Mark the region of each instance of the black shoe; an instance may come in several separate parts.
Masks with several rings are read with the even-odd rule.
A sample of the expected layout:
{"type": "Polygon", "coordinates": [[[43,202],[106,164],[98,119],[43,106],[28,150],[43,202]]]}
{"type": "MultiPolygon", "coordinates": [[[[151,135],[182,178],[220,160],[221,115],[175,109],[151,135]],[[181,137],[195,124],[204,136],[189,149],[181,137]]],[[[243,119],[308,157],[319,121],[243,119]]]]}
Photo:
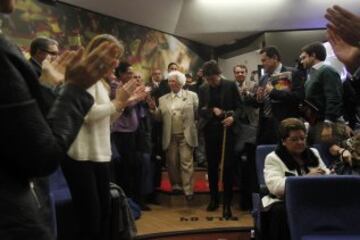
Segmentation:
{"type": "Polygon", "coordinates": [[[216,211],[214,210],[218,209],[219,205],[219,201],[217,199],[211,198],[209,205],[207,207],[207,211],[216,211]]]}
{"type": "Polygon", "coordinates": [[[194,194],[190,194],[185,196],[186,200],[190,202],[191,201],[194,199],[194,194]]]}
{"type": "Polygon", "coordinates": [[[183,191],[180,189],[173,189],[172,192],[174,195],[179,195],[183,194],[183,191]]]}
{"type": "Polygon", "coordinates": [[[144,211],[151,211],[151,208],[143,202],[139,202],[138,204],[141,210],[144,211]]]}
{"type": "Polygon", "coordinates": [[[223,208],[223,218],[226,218],[224,219],[229,220],[231,218],[232,218],[231,206],[229,205],[224,205],[223,208]]]}

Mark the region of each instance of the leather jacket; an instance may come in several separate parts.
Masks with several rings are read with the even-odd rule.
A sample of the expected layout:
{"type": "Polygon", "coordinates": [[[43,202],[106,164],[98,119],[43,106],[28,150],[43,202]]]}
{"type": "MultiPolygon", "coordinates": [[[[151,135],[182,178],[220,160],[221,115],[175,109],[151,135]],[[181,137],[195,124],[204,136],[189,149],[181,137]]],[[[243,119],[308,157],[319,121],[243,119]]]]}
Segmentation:
{"type": "Polygon", "coordinates": [[[64,86],[53,104],[47,103],[41,92],[40,85],[36,75],[31,66],[16,46],[9,41],[2,35],[0,37],[0,160],[0,239],[4,240],[9,239],[48,239],[52,238],[39,220],[36,202],[29,186],[29,178],[47,176],[57,169],[59,163],[64,157],[68,148],[76,136],[86,114],[93,104],[93,98],[84,90],[69,84],[64,86]]]}

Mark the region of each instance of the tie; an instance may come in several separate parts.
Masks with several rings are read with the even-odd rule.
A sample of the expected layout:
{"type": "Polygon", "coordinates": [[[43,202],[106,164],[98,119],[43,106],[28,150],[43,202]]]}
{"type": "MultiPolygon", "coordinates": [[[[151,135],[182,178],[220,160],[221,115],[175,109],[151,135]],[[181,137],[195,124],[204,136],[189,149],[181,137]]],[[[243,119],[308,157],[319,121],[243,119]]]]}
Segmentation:
{"type": "MultiPolygon", "coordinates": [[[[264,97],[264,106],[263,108],[264,116],[268,118],[271,117],[271,100],[268,93],[266,93],[264,97]]],[[[264,87],[268,82],[270,77],[268,74],[266,77],[264,87]]]]}

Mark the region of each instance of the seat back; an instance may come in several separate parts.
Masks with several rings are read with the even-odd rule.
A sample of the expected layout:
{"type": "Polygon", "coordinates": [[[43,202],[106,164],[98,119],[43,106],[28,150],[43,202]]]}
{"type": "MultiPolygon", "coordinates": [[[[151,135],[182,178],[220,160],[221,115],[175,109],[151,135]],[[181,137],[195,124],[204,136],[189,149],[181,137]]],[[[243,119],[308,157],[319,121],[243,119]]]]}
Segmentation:
{"type": "Polygon", "coordinates": [[[360,177],[354,176],[320,176],[316,177],[291,177],[286,180],[286,184],[285,195],[289,226],[292,240],[300,240],[303,236],[310,235],[335,234],[360,234],[360,177]]]}
{"type": "Polygon", "coordinates": [[[49,179],[50,187],[50,192],[52,192],[68,188],[68,185],[66,180],[61,169],[61,167],[59,167],[54,173],[50,175],[49,179]]]}
{"type": "Polygon", "coordinates": [[[263,169],[264,171],[264,164],[266,156],[270,153],[275,149],[276,145],[258,145],[256,149],[256,173],[257,171],[258,182],[260,186],[260,192],[263,187],[266,187],[265,183],[263,169]]]}

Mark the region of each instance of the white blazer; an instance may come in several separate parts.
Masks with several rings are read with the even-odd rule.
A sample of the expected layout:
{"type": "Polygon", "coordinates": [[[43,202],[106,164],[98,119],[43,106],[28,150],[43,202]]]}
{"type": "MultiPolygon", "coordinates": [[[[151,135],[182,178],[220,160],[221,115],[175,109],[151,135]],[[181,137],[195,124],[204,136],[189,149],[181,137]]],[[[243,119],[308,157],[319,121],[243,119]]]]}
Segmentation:
{"type": "MultiPolygon", "coordinates": [[[[282,201],[284,195],[285,189],[285,182],[287,177],[285,175],[286,172],[293,174],[294,176],[298,176],[297,170],[289,170],[287,167],[277,154],[274,151],[266,156],[264,168],[264,177],[266,185],[269,191],[273,195],[277,197],[275,198],[267,195],[262,198],[262,203],[264,208],[265,208],[276,202],[282,201]]],[[[318,157],[319,161],[319,165],[317,166],[325,170],[327,175],[331,172],[326,166],[322,160],[317,149],[311,148],[316,157],[318,157]]]]}

